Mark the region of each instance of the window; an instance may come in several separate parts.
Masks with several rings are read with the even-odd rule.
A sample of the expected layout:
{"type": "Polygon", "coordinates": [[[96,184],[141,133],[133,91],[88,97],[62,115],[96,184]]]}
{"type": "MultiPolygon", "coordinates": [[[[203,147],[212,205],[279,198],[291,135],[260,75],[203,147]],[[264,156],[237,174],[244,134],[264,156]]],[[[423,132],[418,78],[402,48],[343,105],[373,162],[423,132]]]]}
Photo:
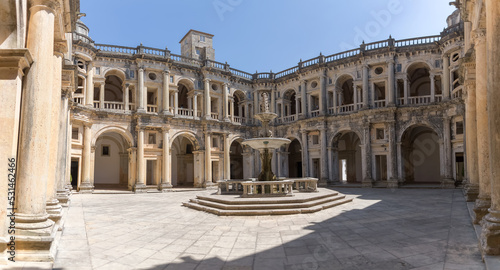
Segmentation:
{"type": "Polygon", "coordinates": [[[134,78],[135,76],[135,72],[132,70],[129,71],[129,76],[130,78],[134,78]]]}
{"type": "Polygon", "coordinates": [[[212,147],[216,148],[220,147],[218,145],[218,138],[216,137],[215,136],[212,140],[212,147]]]}
{"type": "Polygon", "coordinates": [[[187,38],[185,41],[185,45],[189,44],[188,43],[187,38]]]}
{"type": "Polygon", "coordinates": [[[379,75],[383,73],[384,69],[381,67],[377,67],[375,70],[375,74],[379,75]]]}
{"type": "Polygon", "coordinates": [[[98,75],[102,74],[101,73],[101,71],[100,67],[96,67],[95,69],[95,73],[98,75]]]}
{"type": "Polygon", "coordinates": [[[74,140],[78,140],[79,138],[79,129],[77,128],[72,128],[72,139],[74,140]]]}
{"type": "Polygon", "coordinates": [[[440,68],[441,64],[441,60],[435,60],[435,66],[436,68],[440,68]]]}
{"type": "Polygon", "coordinates": [[[110,147],[107,145],[103,145],[102,147],[102,151],[101,156],[110,156],[110,147]]]}
{"type": "Polygon", "coordinates": [[[156,134],[152,133],[150,133],[148,137],[148,144],[156,144],[156,134]]]}
{"type": "Polygon", "coordinates": [[[319,143],[319,136],[317,135],[313,135],[312,138],[312,144],[314,145],[318,145],[319,143]]]}
{"type": "Polygon", "coordinates": [[[201,53],[200,49],[196,49],[196,54],[198,55],[202,54],[201,53]]]}
{"type": "Polygon", "coordinates": [[[205,42],[205,36],[200,35],[200,42],[205,42]]]}
{"type": "Polygon", "coordinates": [[[377,128],[376,131],[376,139],[379,140],[383,140],[385,137],[385,133],[384,129],[380,128],[377,128]]]}
{"type": "Polygon", "coordinates": [[[464,130],[463,123],[461,120],[460,122],[456,122],[456,133],[457,135],[461,135],[464,134],[464,130]]]}
{"type": "Polygon", "coordinates": [[[191,144],[187,144],[186,147],[186,154],[192,154],[193,152],[193,148],[191,144]]]}
{"type": "Polygon", "coordinates": [[[316,88],[318,85],[319,84],[315,81],[311,83],[311,87],[314,88],[316,88]]]}
{"type": "Polygon", "coordinates": [[[170,76],[170,83],[173,83],[174,81],[174,77],[172,76],[170,76]]]}
{"type": "Polygon", "coordinates": [[[397,64],[396,67],[396,71],[398,72],[402,72],[402,65],[401,64],[397,64]]]}
{"type": "Polygon", "coordinates": [[[148,74],[148,76],[150,79],[154,81],[155,79],[156,81],[157,75],[156,74],[151,72],[151,73],[148,74]]]}

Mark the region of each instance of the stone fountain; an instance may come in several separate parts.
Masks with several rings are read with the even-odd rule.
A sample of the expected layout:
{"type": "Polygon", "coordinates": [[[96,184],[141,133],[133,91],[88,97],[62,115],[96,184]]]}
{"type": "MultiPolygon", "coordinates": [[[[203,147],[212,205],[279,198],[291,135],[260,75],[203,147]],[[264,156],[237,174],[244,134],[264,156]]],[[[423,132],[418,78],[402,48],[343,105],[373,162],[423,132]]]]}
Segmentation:
{"type": "Polygon", "coordinates": [[[262,167],[261,171],[258,177],[258,181],[275,181],[276,177],[272,171],[272,151],[277,148],[281,147],[283,145],[292,142],[288,139],[284,138],[274,138],[272,132],[269,127],[269,122],[277,117],[277,114],[273,113],[269,111],[269,95],[265,92],[261,94],[262,100],[262,108],[264,112],[254,115],[254,117],[262,122],[262,126],[263,128],[259,138],[248,139],[243,141],[241,145],[246,145],[254,149],[259,150],[261,159],[262,167]]]}

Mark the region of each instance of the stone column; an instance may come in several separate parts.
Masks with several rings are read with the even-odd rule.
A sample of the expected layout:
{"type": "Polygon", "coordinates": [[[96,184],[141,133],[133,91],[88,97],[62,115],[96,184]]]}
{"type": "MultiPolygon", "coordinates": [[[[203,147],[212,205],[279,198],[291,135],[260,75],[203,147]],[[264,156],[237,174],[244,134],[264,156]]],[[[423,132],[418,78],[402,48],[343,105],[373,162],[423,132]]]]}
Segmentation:
{"type": "Polygon", "coordinates": [[[163,83],[162,92],[163,90],[162,99],[162,109],[163,109],[162,113],[165,115],[171,115],[170,108],[170,91],[169,87],[170,83],[170,79],[169,70],[164,70],[163,75],[163,83]]]}
{"type": "Polygon", "coordinates": [[[442,181],[442,188],[455,188],[452,170],[452,165],[451,160],[452,156],[451,135],[451,119],[448,115],[443,118],[443,151],[444,169],[443,167],[444,173],[444,177],[442,181]]]}
{"type": "Polygon", "coordinates": [[[333,105],[334,113],[332,114],[336,115],[337,114],[338,100],[338,93],[336,88],[335,87],[333,94],[333,105]]]}
{"type": "Polygon", "coordinates": [[[271,91],[271,97],[270,112],[275,113],[276,111],[276,101],[275,94],[276,96],[276,91],[277,90],[273,89],[271,91]]]}
{"type": "Polygon", "coordinates": [[[94,86],[93,77],[94,71],[92,63],[89,63],[87,67],[88,71],[87,69],[86,89],[86,95],[85,100],[86,106],[93,108],[95,106],[93,105],[94,99],[94,86]]]}
{"type": "Polygon", "coordinates": [[[357,104],[358,102],[357,87],[354,81],[353,82],[353,96],[354,108],[355,112],[358,108],[357,104]]]}
{"type": "Polygon", "coordinates": [[[304,130],[301,130],[302,136],[302,156],[303,172],[303,176],[301,177],[308,177],[310,176],[309,171],[309,161],[308,142],[308,131],[304,130]]]}
{"type": "Polygon", "coordinates": [[[326,186],[328,181],[328,162],[327,135],[327,129],[328,128],[324,127],[320,129],[321,145],[321,164],[320,179],[318,184],[321,186],[326,186]]]}
{"type": "Polygon", "coordinates": [[[387,62],[388,66],[388,85],[387,89],[386,100],[387,106],[395,106],[395,71],[394,66],[395,62],[392,58],[387,62]]]}
{"type": "Polygon", "coordinates": [[[105,84],[106,83],[102,82],[100,84],[100,91],[99,93],[100,97],[99,99],[100,103],[99,107],[100,109],[104,109],[105,93],[105,84]]]}
{"type": "Polygon", "coordinates": [[[129,93],[130,89],[129,91],[130,84],[128,83],[125,84],[125,89],[123,97],[124,107],[124,111],[129,111],[129,93]]]}
{"type": "Polygon", "coordinates": [[[147,188],[145,184],[146,182],[146,170],[145,165],[146,167],[144,156],[144,128],[142,127],[137,127],[138,136],[137,139],[137,180],[135,184],[134,189],[135,193],[143,193],[147,192],[147,188]]]}
{"type": "Polygon", "coordinates": [[[176,90],[174,92],[174,115],[178,115],[178,92],[180,91],[176,90]]]}
{"type": "Polygon", "coordinates": [[[372,187],[373,180],[372,175],[372,157],[371,150],[370,123],[365,123],[363,129],[363,143],[364,144],[360,145],[361,149],[362,163],[362,173],[363,177],[362,184],[363,187],[372,187]]]}
{"type": "Polygon", "coordinates": [[[327,102],[326,83],[326,76],[324,75],[324,71],[321,71],[321,74],[319,78],[320,93],[319,98],[319,115],[322,116],[326,115],[327,113],[327,102]]]}
{"type": "Polygon", "coordinates": [[[395,121],[391,121],[386,124],[386,129],[388,133],[389,143],[389,153],[387,163],[389,175],[388,176],[388,188],[398,188],[399,183],[398,174],[397,148],[396,143],[396,134],[395,121]]]}
{"type": "Polygon", "coordinates": [[[211,150],[211,133],[207,131],[205,133],[205,187],[207,188],[212,187],[215,185],[212,181],[212,171],[211,150]]]}
{"type": "Polygon", "coordinates": [[[193,118],[195,118],[196,119],[198,111],[197,98],[198,95],[195,93],[193,96],[193,118]]]}
{"type": "Polygon", "coordinates": [[[205,113],[204,118],[207,120],[211,119],[211,106],[210,87],[210,79],[206,78],[204,80],[204,98],[205,104],[204,108],[205,110],[204,115],[205,113]]]}
{"type": "Polygon", "coordinates": [[[89,123],[84,123],[83,149],[82,158],[82,174],[81,181],[79,189],[80,193],[92,193],[94,188],[91,182],[91,137],[92,139],[91,124],[89,123]]]}
{"type": "Polygon", "coordinates": [[[15,216],[16,224],[16,260],[40,260],[45,261],[55,259],[48,251],[55,235],[53,221],[49,219],[46,210],[46,195],[49,172],[49,167],[54,165],[49,163],[50,151],[50,143],[52,134],[51,117],[52,98],[54,63],[53,55],[54,45],[54,30],[55,12],[50,6],[33,4],[29,10],[29,22],[27,38],[27,46],[33,57],[34,61],[25,79],[26,83],[23,90],[18,153],[16,204],[17,211],[15,216]]]}
{"type": "Polygon", "coordinates": [[[332,154],[332,181],[335,182],[339,182],[339,163],[338,148],[335,146],[331,148],[332,154]]]}
{"type": "Polygon", "coordinates": [[[57,198],[57,179],[59,175],[59,171],[57,169],[59,162],[58,156],[65,146],[59,147],[59,142],[64,139],[59,137],[60,132],[60,123],[63,119],[63,114],[61,114],[61,107],[62,100],[61,96],[62,86],[62,64],[63,52],[64,50],[60,44],[55,44],[57,49],[53,56],[53,79],[51,92],[52,106],[46,109],[51,110],[51,119],[50,117],[52,135],[50,136],[49,163],[49,175],[47,183],[46,206],[46,210],[49,215],[49,218],[55,222],[58,228],[61,222],[57,222],[62,218],[62,207],[57,198]]]}
{"type": "Polygon", "coordinates": [[[69,118],[68,104],[71,93],[69,90],[63,92],[61,97],[60,118],[58,130],[59,130],[58,151],[56,170],[57,174],[56,176],[57,188],[57,198],[63,207],[67,207],[69,200],[69,191],[66,185],[67,181],[66,176],[69,169],[67,159],[70,154],[68,150],[68,145],[70,145],[70,139],[68,136],[68,116],[69,118]]]}
{"type": "Polygon", "coordinates": [[[223,113],[223,118],[222,118],[224,122],[229,122],[230,120],[228,116],[229,116],[229,110],[228,106],[229,102],[228,97],[228,92],[229,90],[228,83],[224,83],[223,86],[223,107],[222,105],[223,113]]]}
{"type": "Polygon", "coordinates": [[[307,81],[305,80],[303,80],[301,86],[301,98],[302,114],[301,119],[307,118],[308,117],[307,104],[307,81]]]}
{"type": "Polygon", "coordinates": [[[224,148],[224,161],[223,159],[224,165],[223,167],[224,171],[224,178],[222,179],[226,180],[231,179],[230,174],[230,147],[229,134],[225,134],[227,133],[223,134],[224,148]]]}
{"type": "Polygon", "coordinates": [[[409,83],[407,75],[405,75],[404,80],[404,105],[408,105],[409,89],[409,83]]]}
{"type": "Polygon", "coordinates": [[[443,78],[442,83],[443,87],[442,94],[443,95],[442,99],[444,100],[448,100],[450,97],[450,78],[449,59],[449,53],[448,55],[447,53],[443,55],[443,60],[442,58],[443,64],[443,78]]]}
{"type": "Polygon", "coordinates": [[[465,114],[465,148],[467,172],[467,177],[465,189],[467,201],[471,202],[476,200],[479,192],[479,183],[478,160],[478,154],[477,149],[478,145],[477,136],[476,111],[476,96],[475,81],[468,81],[465,86],[465,107],[466,105],[465,114]]]}
{"type": "Polygon", "coordinates": [[[486,0],[486,20],[488,32],[487,37],[487,57],[488,61],[487,65],[488,73],[487,91],[489,124],[490,144],[491,191],[491,206],[488,211],[488,213],[483,220],[481,239],[481,246],[486,254],[496,255],[500,254],[500,158],[500,138],[498,134],[500,134],[500,110],[498,106],[498,102],[500,97],[498,88],[500,84],[500,72],[497,65],[500,61],[500,19],[500,2],[492,0],[486,0]]]}
{"type": "Polygon", "coordinates": [[[362,75],[363,79],[363,109],[369,109],[369,85],[369,67],[366,63],[365,65],[363,65],[362,75]]]}
{"type": "Polygon", "coordinates": [[[235,103],[233,98],[230,102],[231,106],[230,107],[230,121],[233,122],[234,120],[234,115],[235,111],[234,104],[235,103]]]}
{"type": "MultiPolygon", "coordinates": [[[[253,97],[254,107],[253,105],[254,111],[254,115],[259,113],[260,112],[259,99],[259,95],[258,91],[254,91],[253,93],[253,97]]],[[[255,124],[257,120],[254,117],[254,119],[255,124]]]]}
{"type": "Polygon", "coordinates": [[[296,120],[298,120],[299,110],[299,100],[297,98],[297,94],[296,96],[296,104],[295,102],[296,114],[297,115],[295,119],[296,120]]]}
{"type": "MultiPolygon", "coordinates": [[[[65,178],[66,182],[65,185],[67,190],[71,191],[73,189],[71,181],[71,153],[72,145],[71,147],[72,135],[72,129],[71,114],[69,109],[67,112],[67,133],[66,137],[68,138],[67,148],[66,165],[66,174],[65,178]]],[[[71,196],[71,193],[67,194],[71,196]]]]}
{"type": "Polygon", "coordinates": [[[435,102],[435,75],[431,73],[429,77],[430,77],[430,85],[431,103],[435,102]]]}
{"type": "Polygon", "coordinates": [[[160,188],[163,192],[167,191],[172,188],[171,179],[171,170],[170,172],[171,166],[170,145],[169,127],[165,127],[163,128],[162,129],[163,140],[162,165],[162,178],[160,188]]]}
{"type": "Polygon", "coordinates": [[[490,166],[489,160],[490,152],[490,140],[488,127],[487,94],[487,85],[488,77],[487,62],[486,31],[483,29],[478,29],[473,32],[475,42],[476,56],[476,123],[477,127],[478,157],[479,189],[479,195],[475,203],[474,211],[476,215],[474,221],[477,225],[487,213],[491,203],[490,166]]]}
{"type": "Polygon", "coordinates": [[[137,112],[142,112],[142,113],[146,112],[146,104],[144,96],[145,96],[144,77],[144,71],[143,67],[140,67],[138,71],[138,86],[137,97],[138,102],[137,107],[137,112]]]}
{"type": "Polygon", "coordinates": [[[128,155],[129,161],[128,173],[129,175],[128,184],[128,188],[129,190],[133,190],[137,177],[137,149],[136,147],[132,147],[128,149],[127,149],[129,156],[128,155]]]}

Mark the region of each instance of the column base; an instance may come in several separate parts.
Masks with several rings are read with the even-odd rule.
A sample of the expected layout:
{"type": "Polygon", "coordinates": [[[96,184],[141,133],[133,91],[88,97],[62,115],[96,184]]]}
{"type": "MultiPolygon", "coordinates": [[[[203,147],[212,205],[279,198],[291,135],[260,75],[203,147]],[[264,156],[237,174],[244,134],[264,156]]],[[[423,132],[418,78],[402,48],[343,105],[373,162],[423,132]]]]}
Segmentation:
{"type": "Polygon", "coordinates": [[[50,262],[54,261],[56,249],[52,246],[57,230],[54,221],[50,220],[48,215],[39,216],[39,215],[16,214],[16,225],[15,246],[16,250],[15,259],[17,261],[39,261],[50,262]]]}
{"type": "Polygon", "coordinates": [[[83,183],[80,185],[79,192],[82,194],[92,194],[94,190],[94,186],[90,183],[83,183]]]}
{"type": "Polygon", "coordinates": [[[223,120],[225,122],[231,122],[231,119],[227,118],[226,116],[223,120]]]}
{"type": "Polygon", "coordinates": [[[174,187],[169,183],[161,183],[159,187],[159,190],[163,192],[170,192],[172,191],[172,187],[174,187]]]}
{"type": "Polygon", "coordinates": [[[444,189],[448,189],[455,188],[455,183],[454,179],[450,178],[444,178],[443,180],[442,178],[441,187],[444,189]]]}
{"type": "Polygon", "coordinates": [[[145,109],[141,108],[139,109],[137,109],[136,112],[139,113],[147,113],[147,111],[145,109]]]}
{"type": "Polygon", "coordinates": [[[147,193],[147,186],[141,183],[142,184],[136,184],[133,189],[134,189],[134,193],[147,193]]]}
{"type": "Polygon", "coordinates": [[[392,178],[387,180],[387,188],[393,189],[397,189],[399,186],[399,179],[392,178]]]}
{"type": "Polygon", "coordinates": [[[500,255],[500,211],[496,211],[490,210],[488,214],[484,218],[482,224],[482,228],[480,241],[480,245],[484,253],[488,255],[500,255]]]}
{"type": "Polygon", "coordinates": [[[52,199],[54,200],[47,201],[46,204],[46,209],[48,216],[49,214],[49,219],[55,222],[57,226],[59,226],[61,218],[62,218],[62,207],[57,199],[52,199]]]}
{"type": "Polygon", "coordinates": [[[373,179],[369,178],[365,178],[367,179],[363,179],[362,182],[362,187],[365,188],[372,188],[373,186],[373,179]]]}
{"type": "Polygon", "coordinates": [[[203,115],[203,120],[212,120],[212,117],[210,116],[205,115],[204,117],[203,115]]]}
{"type": "Polygon", "coordinates": [[[57,190],[57,199],[62,207],[68,207],[70,202],[70,194],[69,190],[65,189],[61,189],[63,190],[57,190]]]}
{"type": "Polygon", "coordinates": [[[204,183],[203,187],[206,189],[211,190],[213,190],[218,189],[218,185],[216,183],[210,182],[208,183],[204,183]]]}
{"type": "Polygon", "coordinates": [[[467,183],[464,189],[464,191],[467,203],[468,202],[473,202],[476,200],[477,200],[479,193],[479,185],[474,183],[467,183]]]}
{"type": "Polygon", "coordinates": [[[488,214],[488,210],[491,205],[491,197],[486,197],[480,196],[476,199],[475,203],[473,211],[474,211],[475,215],[473,222],[475,224],[480,224],[484,216],[488,214]]]}
{"type": "Polygon", "coordinates": [[[69,196],[70,194],[71,196],[71,192],[73,190],[73,186],[70,184],[66,185],[65,188],[70,192],[69,196]]]}
{"type": "Polygon", "coordinates": [[[168,110],[163,110],[162,113],[163,115],[168,116],[173,116],[174,114],[168,110]]]}

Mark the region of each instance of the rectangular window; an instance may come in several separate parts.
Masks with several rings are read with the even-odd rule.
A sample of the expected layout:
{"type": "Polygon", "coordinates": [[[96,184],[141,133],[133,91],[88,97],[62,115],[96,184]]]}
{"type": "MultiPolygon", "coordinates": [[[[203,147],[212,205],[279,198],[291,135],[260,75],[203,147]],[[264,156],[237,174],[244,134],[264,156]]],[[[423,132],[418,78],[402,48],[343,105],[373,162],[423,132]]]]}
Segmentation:
{"type": "Polygon", "coordinates": [[[318,145],[319,143],[319,136],[317,135],[313,135],[312,137],[312,141],[313,145],[318,145]]]}
{"type": "Polygon", "coordinates": [[[396,67],[396,72],[401,72],[402,70],[402,65],[401,64],[397,64],[396,67]]]}
{"type": "Polygon", "coordinates": [[[130,78],[134,78],[135,76],[135,72],[132,70],[129,71],[129,76],[130,78]]]}
{"type": "Polygon", "coordinates": [[[156,144],[156,134],[152,133],[150,133],[148,137],[148,144],[156,144]]]}
{"type": "Polygon", "coordinates": [[[376,131],[376,138],[377,140],[381,140],[385,139],[385,133],[384,129],[380,128],[377,128],[376,131]]]}
{"type": "Polygon", "coordinates": [[[461,120],[460,122],[456,122],[456,133],[457,135],[461,135],[464,134],[464,130],[463,123],[461,120]]]}
{"type": "Polygon", "coordinates": [[[173,83],[174,81],[174,77],[172,76],[170,76],[170,83],[173,83]]]}
{"type": "Polygon", "coordinates": [[[201,53],[200,49],[196,49],[196,54],[198,55],[202,54],[201,53]]]}
{"type": "Polygon", "coordinates": [[[200,42],[205,42],[205,36],[200,35],[200,42]]]}
{"type": "Polygon", "coordinates": [[[216,148],[220,147],[218,145],[218,138],[216,137],[215,136],[212,140],[212,147],[216,148]]]}
{"type": "Polygon", "coordinates": [[[72,139],[74,140],[78,140],[79,138],[79,129],[77,128],[72,128],[72,139]]]}
{"type": "Polygon", "coordinates": [[[103,145],[102,148],[102,152],[101,156],[110,156],[110,147],[107,145],[103,145]]]}
{"type": "Polygon", "coordinates": [[[435,66],[436,68],[440,68],[441,64],[441,60],[435,60],[435,66]]]}
{"type": "Polygon", "coordinates": [[[101,72],[100,67],[96,67],[95,70],[96,74],[99,75],[100,75],[101,72]]]}

